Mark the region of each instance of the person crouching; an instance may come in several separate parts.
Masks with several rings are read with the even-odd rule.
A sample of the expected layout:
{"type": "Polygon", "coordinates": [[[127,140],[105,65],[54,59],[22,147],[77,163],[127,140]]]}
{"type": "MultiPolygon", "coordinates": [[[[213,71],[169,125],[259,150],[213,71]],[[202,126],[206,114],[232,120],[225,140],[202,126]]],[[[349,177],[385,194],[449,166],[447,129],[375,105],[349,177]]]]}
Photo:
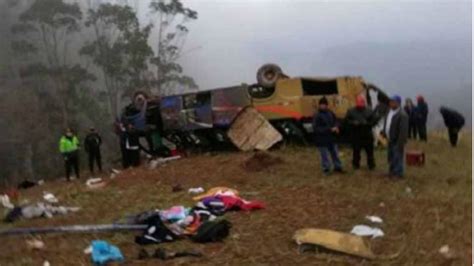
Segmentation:
{"type": "Polygon", "coordinates": [[[332,160],[332,164],[334,165],[334,172],[343,172],[342,164],[339,158],[338,153],[337,146],[335,142],[335,135],[339,134],[339,126],[338,128],[336,117],[334,113],[328,109],[328,101],[324,96],[319,102],[318,106],[318,110],[315,114],[313,118],[313,127],[314,133],[315,143],[320,153],[323,172],[327,175],[331,173],[331,163],[328,156],[330,156],[332,160]]]}

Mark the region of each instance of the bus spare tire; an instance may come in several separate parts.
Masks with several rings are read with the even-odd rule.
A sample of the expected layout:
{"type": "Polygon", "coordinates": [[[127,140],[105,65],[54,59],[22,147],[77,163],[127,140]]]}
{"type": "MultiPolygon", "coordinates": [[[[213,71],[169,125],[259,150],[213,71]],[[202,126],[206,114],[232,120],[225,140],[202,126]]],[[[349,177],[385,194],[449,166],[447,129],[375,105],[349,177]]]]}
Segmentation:
{"type": "Polygon", "coordinates": [[[265,64],[258,69],[257,74],[257,81],[262,87],[267,88],[271,88],[275,86],[276,82],[280,77],[283,73],[281,68],[278,65],[274,64],[265,64]]]}

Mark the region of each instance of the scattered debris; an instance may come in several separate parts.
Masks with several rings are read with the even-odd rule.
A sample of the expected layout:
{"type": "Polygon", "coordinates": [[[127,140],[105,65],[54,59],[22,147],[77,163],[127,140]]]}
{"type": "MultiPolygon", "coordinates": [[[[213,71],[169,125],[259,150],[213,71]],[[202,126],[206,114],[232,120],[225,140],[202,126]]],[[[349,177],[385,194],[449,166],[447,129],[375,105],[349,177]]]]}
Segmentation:
{"type": "Polygon", "coordinates": [[[43,192],[43,198],[46,202],[51,203],[58,203],[59,201],[55,196],[54,194],[47,192],[43,192]]]}
{"type": "Polygon", "coordinates": [[[277,157],[265,152],[256,152],[244,162],[243,167],[246,171],[251,172],[258,172],[266,169],[274,165],[276,165],[280,164],[284,162],[281,158],[277,157]]]}
{"type": "Polygon", "coordinates": [[[119,248],[113,245],[112,245],[105,241],[99,240],[94,240],[91,245],[92,247],[91,258],[94,265],[105,265],[110,262],[123,262],[124,258],[119,248]]]}
{"type": "Polygon", "coordinates": [[[352,255],[370,259],[372,259],[376,257],[367,245],[362,237],[352,235],[331,230],[307,228],[308,229],[301,229],[296,231],[293,238],[298,245],[309,244],[313,245],[320,246],[327,249],[352,255]]]}
{"type": "Polygon", "coordinates": [[[281,134],[267,121],[263,115],[258,112],[255,108],[249,106],[243,109],[237,116],[229,129],[227,134],[233,144],[243,151],[258,150],[267,150],[275,144],[283,139],[281,134]]]}
{"type": "Polygon", "coordinates": [[[86,255],[93,253],[92,252],[92,246],[90,245],[85,249],[84,249],[83,253],[86,255]]]}
{"type": "Polygon", "coordinates": [[[6,195],[0,195],[0,202],[4,208],[11,209],[15,208],[14,207],[14,206],[10,201],[10,200],[9,196],[5,194],[6,195]]]}
{"type": "Polygon", "coordinates": [[[450,245],[444,245],[437,251],[446,259],[455,259],[457,257],[455,253],[449,246],[450,245]]]}
{"type": "Polygon", "coordinates": [[[86,183],[87,187],[91,189],[98,189],[106,186],[106,182],[101,178],[91,178],[86,181],[86,183]]]}
{"type": "Polygon", "coordinates": [[[112,168],[111,171],[112,173],[110,175],[110,179],[113,179],[122,172],[116,169],[112,168]]]}
{"type": "Polygon", "coordinates": [[[8,196],[10,200],[10,201],[14,202],[18,200],[19,198],[19,194],[20,194],[18,190],[15,188],[10,188],[3,192],[3,194],[8,196]]]}
{"type": "Polygon", "coordinates": [[[215,242],[220,241],[226,238],[229,234],[232,225],[229,221],[223,219],[211,221],[204,222],[198,229],[195,235],[190,238],[195,242],[202,243],[215,242]]]}
{"type": "Polygon", "coordinates": [[[220,216],[229,211],[241,210],[246,211],[256,210],[265,208],[263,203],[256,201],[247,201],[242,199],[238,196],[239,192],[235,190],[224,187],[217,187],[211,189],[204,194],[192,198],[198,202],[191,209],[183,206],[175,206],[169,209],[161,210],[155,210],[137,215],[143,217],[140,219],[133,219],[138,223],[147,224],[147,228],[142,235],[135,237],[135,243],[142,245],[155,244],[174,241],[188,235],[193,241],[202,243],[207,242],[219,241],[228,236],[231,225],[229,222],[223,219],[217,219],[216,216],[220,216]]]}
{"type": "Polygon", "coordinates": [[[385,207],[385,203],[384,202],[380,202],[379,205],[379,207],[384,208],[385,207]]]}
{"type": "Polygon", "coordinates": [[[111,169],[112,173],[113,173],[117,175],[121,173],[121,171],[113,168],[111,169]]]}
{"type": "Polygon", "coordinates": [[[51,266],[50,262],[46,260],[46,261],[43,262],[43,266],[51,266]]]}
{"type": "Polygon", "coordinates": [[[150,256],[150,254],[144,249],[140,250],[138,258],[141,260],[153,258],[155,258],[163,260],[167,260],[176,258],[189,256],[190,257],[202,257],[203,255],[201,252],[197,251],[189,251],[171,252],[166,250],[162,248],[158,248],[154,253],[154,254],[150,256]]]}
{"type": "Polygon", "coordinates": [[[218,195],[231,196],[239,196],[239,192],[237,190],[225,187],[216,187],[209,189],[206,193],[193,197],[193,199],[194,201],[198,201],[203,199],[207,197],[218,196],[218,195]]]}
{"type": "Polygon", "coordinates": [[[37,183],[39,186],[44,185],[45,181],[42,179],[38,181],[37,182],[37,183]]]}
{"type": "Polygon", "coordinates": [[[382,218],[381,218],[377,216],[365,216],[367,217],[365,218],[373,223],[383,223],[383,222],[382,218]]]}
{"type": "Polygon", "coordinates": [[[16,207],[9,212],[4,220],[8,222],[13,222],[21,218],[30,219],[40,217],[45,217],[50,218],[56,215],[64,215],[70,212],[76,212],[81,209],[78,207],[73,207],[55,206],[41,202],[36,203],[28,205],[21,207],[16,207]]]}
{"type": "Polygon", "coordinates": [[[189,188],[188,191],[189,194],[199,194],[204,192],[205,191],[202,187],[199,187],[195,188],[189,188]]]}
{"type": "Polygon", "coordinates": [[[27,247],[31,250],[41,250],[45,248],[45,246],[44,242],[38,239],[32,239],[30,240],[26,240],[27,247]]]}
{"type": "Polygon", "coordinates": [[[375,227],[371,227],[366,225],[355,225],[351,231],[351,235],[352,234],[359,236],[372,236],[372,238],[375,238],[384,236],[384,235],[383,231],[379,228],[375,227]]]}
{"type": "Polygon", "coordinates": [[[172,186],[172,192],[179,192],[184,190],[184,189],[180,184],[176,184],[172,186]]]}
{"type": "Polygon", "coordinates": [[[149,165],[149,169],[151,170],[155,169],[159,166],[164,164],[170,161],[173,161],[181,158],[181,156],[177,155],[178,156],[174,156],[165,158],[161,158],[155,159],[150,161],[149,165]]]}

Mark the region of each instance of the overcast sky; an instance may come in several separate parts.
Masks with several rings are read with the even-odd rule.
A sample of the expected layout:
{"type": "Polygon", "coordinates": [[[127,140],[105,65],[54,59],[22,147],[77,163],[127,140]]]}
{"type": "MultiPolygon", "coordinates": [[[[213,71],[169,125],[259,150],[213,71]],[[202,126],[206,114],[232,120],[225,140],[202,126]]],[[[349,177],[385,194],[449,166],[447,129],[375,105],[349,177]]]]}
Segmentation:
{"type": "MultiPolygon", "coordinates": [[[[199,19],[188,25],[190,31],[185,50],[189,51],[181,60],[187,74],[195,78],[201,90],[254,82],[257,68],[264,63],[272,62],[280,65],[286,74],[293,76],[318,76],[359,75],[383,88],[388,92],[413,97],[420,92],[441,105],[440,98],[445,97],[463,101],[462,105],[470,103],[472,29],[471,16],[472,10],[470,1],[451,0],[447,1],[390,1],[384,0],[362,1],[339,1],[335,0],[319,1],[287,0],[283,1],[243,0],[184,0],[185,5],[199,12],[199,19]]],[[[142,17],[146,17],[145,2],[141,2],[142,17]]]]}
{"type": "MultiPolygon", "coordinates": [[[[256,69],[263,63],[272,62],[279,64],[290,75],[333,75],[342,74],[327,62],[323,65],[319,65],[328,49],[364,43],[392,44],[413,45],[415,49],[417,44],[433,42],[446,42],[471,44],[471,5],[470,1],[379,1],[250,1],[235,0],[221,1],[202,0],[198,1],[188,0],[185,4],[199,12],[199,19],[188,26],[191,28],[186,49],[195,49],[184,57],[183,62],[188,73],[195,77],[202,89],[230,85],[242,82],[254,82],[256,69]]],[[[353,74],[365,75],[362,70],[355,68],[353,74]]]]}

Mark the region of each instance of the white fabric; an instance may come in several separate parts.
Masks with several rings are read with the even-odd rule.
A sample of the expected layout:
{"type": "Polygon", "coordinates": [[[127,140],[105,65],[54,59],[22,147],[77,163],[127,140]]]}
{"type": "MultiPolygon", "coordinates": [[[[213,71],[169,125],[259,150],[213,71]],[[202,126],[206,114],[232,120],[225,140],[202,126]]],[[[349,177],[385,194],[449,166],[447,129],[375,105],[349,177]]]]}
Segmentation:
{"type": "Polygon", "coordinates": [[[375,227],[370,227],[366,225],[355,225],[351,231],[351,235],[352,234],[360,236],[372,236],[372,238],[375,238],[384,236],[384,235],[383,231],[379,228],[375,227]]]}
{"type": "Polygon", "coordinates": [[[5,208],[9,209],[13,209],[14,207],[15,206],[11,203],[9,198],[8,195],[0,195],[0,202],[5,208]]]}
{"type": "Polygon", "coordinates": [[[374,223],[383,223],[383,222],[382,218],[381,218],[377,216],[366,216],[366,219],[374,223]]]}
{"type": "Polygon", "coordinates": [[[388,114],[387,118],[386,123],[385,133],[388,138],[390,135],[390,129],[393,117],[400,111],[400,106],[398,109],[394,110],[391,109],[388,114]]]}
{"type": "Polygon", "coordinates": [[[139,146],[130,146],[128,139],[126,141],[126,149],[129,150],[138,150],[139,148],[139,146]]]}

